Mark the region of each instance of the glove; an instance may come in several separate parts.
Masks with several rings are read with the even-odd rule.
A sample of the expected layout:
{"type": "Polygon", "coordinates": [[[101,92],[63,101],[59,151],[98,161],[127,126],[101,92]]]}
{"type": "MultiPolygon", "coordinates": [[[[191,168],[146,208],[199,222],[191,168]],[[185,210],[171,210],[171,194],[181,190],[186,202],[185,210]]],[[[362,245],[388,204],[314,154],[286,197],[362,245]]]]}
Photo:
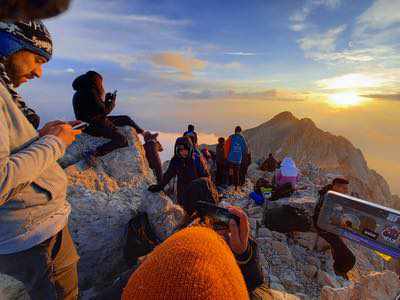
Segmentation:
{"type": "Polygon", "coordinates": [[[162,191],[163,189],[163,187],[161,185],[157,184],[149,186],[148,191],[153,192],[151,193],[156,193],[162,191]]]}

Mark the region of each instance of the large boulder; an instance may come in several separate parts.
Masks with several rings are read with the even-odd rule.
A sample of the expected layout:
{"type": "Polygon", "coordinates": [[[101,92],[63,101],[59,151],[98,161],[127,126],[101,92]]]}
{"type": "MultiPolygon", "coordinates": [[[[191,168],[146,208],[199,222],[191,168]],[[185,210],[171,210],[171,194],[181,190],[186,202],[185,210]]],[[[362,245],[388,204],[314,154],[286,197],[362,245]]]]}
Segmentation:
{"type": "Polygon", "coordinates": [[[155,183],[155,179],[148,165],[142,145],[135,131],[128,127],[119,129],[128,138],[129,146],[124,148],[118,149],[98,159],[96,166],[88,169],[82,158],[82,153],[98,146],[107,140],[82,134],[69,148],[60,163],[64,166],[69,179],[68,194],[68,200],[72,206],[72,212],[70,220],[70,229],[81,259],[79,265],[79,278],[81,287],[85,289],[102,282],[110,276],[124,271],[125,266],[122,254],[122,249],[124,242],[124,234],[127,223],[138,211],[146,212],[153,229],[160,239],[163,240],[173,233],[182,220],[184,213],[181,207],[176,205],[163,193],[154,194],[147,191],[149,184],[155,183]]]}

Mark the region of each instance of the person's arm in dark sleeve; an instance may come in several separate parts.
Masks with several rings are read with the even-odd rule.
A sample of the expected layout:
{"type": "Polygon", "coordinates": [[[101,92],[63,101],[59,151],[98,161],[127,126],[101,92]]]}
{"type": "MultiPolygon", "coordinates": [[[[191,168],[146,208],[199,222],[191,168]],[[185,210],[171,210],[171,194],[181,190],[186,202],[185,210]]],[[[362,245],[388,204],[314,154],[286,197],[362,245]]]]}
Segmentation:
{"type": "Polygon", "coordinates": [[[255,289],[259,286],[264,283],[264,276],[261,265],[259,259],[258,248],[257,244],[253,239],[249,239],[248,247],[246,251],[241,255],[235,255],[236,260],[240,268],[246,283],[249,293],[255,289]]]}
{"type": "Polygon", "coordinates": [[[200,155],[199,160],[200,160],[199,169],[198,171],[200,175],[200,177],[210,177],[210,174],[206,163],[203,157],[201,156],[200,155]]]}
{"type": "Polygon", "coordinates": [[[105,108],[105,113],[108,114],[115,108],[116,99],[116,95],[111,93],[107,93],[106,95],[104,104],[105,108]]]}
{"type": "Polygon", "coordinates": [[[166,172],[164,173],[162,182],[161,183],[162,188],[163,188],[169,183],[171,179],[177,175],[177,168],[176,163],[174,159],[173,158],[170,162],[170,163],[166,172]]]}

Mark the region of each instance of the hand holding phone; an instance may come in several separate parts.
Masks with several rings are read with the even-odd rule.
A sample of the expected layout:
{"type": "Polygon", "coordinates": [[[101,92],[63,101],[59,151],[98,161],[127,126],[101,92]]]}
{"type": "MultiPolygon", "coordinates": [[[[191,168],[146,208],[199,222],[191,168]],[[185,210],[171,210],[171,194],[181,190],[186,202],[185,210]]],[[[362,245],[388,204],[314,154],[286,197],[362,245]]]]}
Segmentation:
{"type": "Polygon", "coordinates": [[[80,130],[84,129],[89,126],[89,123],[84,122],[80,122],[72,126],[73,131],[74,130],[79,130],[80,128],[80,130]]]}
{"type": "Polygon", "coordinates": [[[250,228],[247,215],[243,211],[243,210],[237,207],[233,207],[223,208],[208,202],[200,201],[196,203],[196,212],[202,217],[209,217],[213,222],[214,229],[218,231],[228,231],[228,242],[233,252],[237,255],[241,255],[247,250],[250,233],[250,228]]]}

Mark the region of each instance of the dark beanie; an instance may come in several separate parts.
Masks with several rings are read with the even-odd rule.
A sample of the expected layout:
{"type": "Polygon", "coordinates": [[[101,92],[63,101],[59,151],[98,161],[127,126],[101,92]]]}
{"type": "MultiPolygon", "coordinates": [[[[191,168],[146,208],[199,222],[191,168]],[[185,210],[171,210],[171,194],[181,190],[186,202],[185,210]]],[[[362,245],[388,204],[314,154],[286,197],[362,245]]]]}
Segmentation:
{"type": "Polygon", "coordinates": [[[28,22],[19,21],[17,22],[0,22],[0,56],[7,57],[21,50],[27,50],[44,57],[47,61],[51,59],[53,48],[51,36],[46,27],[41,21],[26,21],[28,22]]]}
{"type": "Polygon", "coordinates": [[[87,90],[88,89],[94,88],[99,89],[102,84],[102,76],[98,73],[94,71],[88,71],[88,72],[78,77],[73,81],[72,86],[75,91],[87,90]]]}

